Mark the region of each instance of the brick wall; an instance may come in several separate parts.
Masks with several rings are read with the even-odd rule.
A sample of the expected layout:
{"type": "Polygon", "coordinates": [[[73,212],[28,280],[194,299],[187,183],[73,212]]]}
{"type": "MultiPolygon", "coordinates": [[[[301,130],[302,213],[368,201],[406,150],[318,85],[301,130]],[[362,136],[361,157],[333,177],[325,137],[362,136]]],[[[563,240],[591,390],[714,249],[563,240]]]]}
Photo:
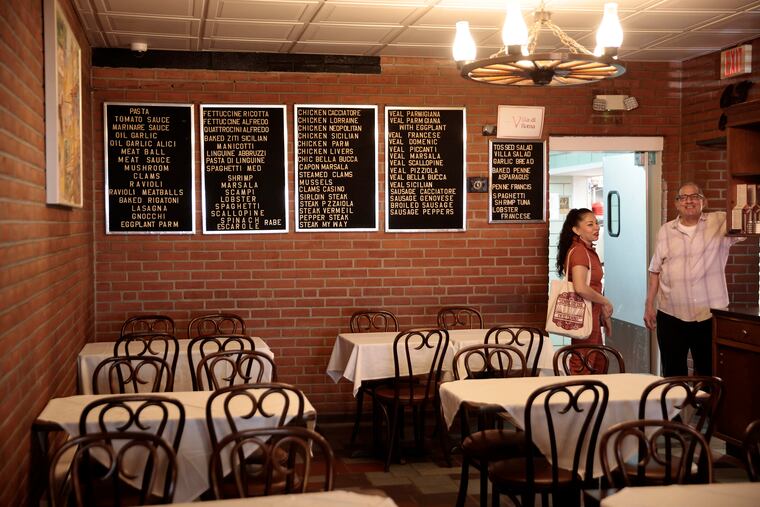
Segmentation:
{"type": "MultiPolygon", "coordinates": [[[[147,311],[168,313],[182,326],[197,313],[227,309],[241,314],[253,330],[274,349],[282,379],[302,387],[322,414],[351,411],[350,385],[334,385],[324,373],[334,339],[357,307],[386,307],[397,314],[403,327],[433,325],[438,307],[453,304],[475,305],[483,311],[487,323],[544,323],[547,280],[548,224],[487,224],[487,194],[468,194],[466,233],[294,233],[271,235],[192,235],[128,236],[104,235],[102,102],[107,101],[201,103],[287,104],[291,127],[293,103],[376,104],[380,107],[379,133],[384,131],[382,108],[387,105],[467,107],[467,175],[487,176],[488,138],[481,136],[481,125],[495,123],[498,104],[542,105],[546,107],[544,135],[636,135],[665,136],[664,173],[678,173],[680,142],[680,64],[630,63],[626,76],[597,86],[545,90],[490,87],[461,80],[451,60],[383,58],[381,75],[270,73],[119,68],[93,68],[95,265],[96,281],[96,340],[112,340],[126,316],[147,311]],[[593,113],[592,97],[598,93],[636,95],[642,107],[627,113],[593,113]]],[[[290,217],[294,216],[292,169],[290,175],[290,217]]],[[[383,141],[379,146],[380,168],[384,167],[383,141]]],[[[288,156],[292,167],[292,129],[288,156]]],[[[201,224],[200,205],[196,204],[197,222],[201,224]]],[[[198,169],[195,189],[201,189],[198,169]]],[[[201,167],[196,149],[196,166],[201,167]]]]}
{"type": "MultiPolygon", "coordinates": [[[[726,86],[748,79],[754,81],[754,86],[750,90],[748,100],[760,100],[760,39],[754,39],[753,44],[753,73],[726,80],[719,80],[720,53],[716,53],[684,62],[683,75],[682,175],[681,181],[693,180],[702,186],[707,197],[709,209],[726,210],[727,153],[724,146],[710,147],[697,146],[697,142],[723,137],[726,132],[718,130],[718,123],[721,115],[720,98],[726,86]]],[[[756,237],[734,246],[726,270],[731,302],[758,304],[758,255],[760,251],[756,237]]],[[[674,215],[673,198],[678,189],[678,180],[668,180],[670,218],[674,215]]]]}
{"type": "MultiPolygon", "coordinates": [[[[3,479],[0,489],[0,505],[21,505],[26,494],[30,443],[30,425],[49,398],[74,394],[76,373],[75,356],[82,346],[94,333],[94,294],[91,172],[90,111],[87,88],[89,72],[89,52],[86,40],[80,36],[84,60],[84,209],[46,206],[42,15],[42,1],[9,0],[0,2],[0,172],[0,335],[0,471],[3,479]]],[[[63,2],[70,20],[76,19],[69,5],[63,2]]]]}

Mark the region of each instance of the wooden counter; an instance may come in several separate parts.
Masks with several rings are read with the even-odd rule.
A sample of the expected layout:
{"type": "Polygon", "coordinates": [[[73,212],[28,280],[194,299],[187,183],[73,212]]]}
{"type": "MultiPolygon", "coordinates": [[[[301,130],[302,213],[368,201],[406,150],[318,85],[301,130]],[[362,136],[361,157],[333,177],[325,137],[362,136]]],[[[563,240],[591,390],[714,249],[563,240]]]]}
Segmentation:
{"type": "Polygon", "coordinates": [[[716,422],[715,435],[734,445],[740,445],[747,425],[752,421],[760,418],[760,308],[756,305],[731,305],[727,309],[719,310],[713,309],[713,373],[724,380],[723,404],[716,422]]]}

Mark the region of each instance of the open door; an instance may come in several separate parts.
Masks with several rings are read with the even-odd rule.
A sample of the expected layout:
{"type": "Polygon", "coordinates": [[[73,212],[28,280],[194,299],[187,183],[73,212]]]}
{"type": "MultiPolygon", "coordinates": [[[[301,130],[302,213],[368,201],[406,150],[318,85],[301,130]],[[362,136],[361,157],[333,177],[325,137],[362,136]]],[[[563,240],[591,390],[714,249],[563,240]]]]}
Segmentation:
{"type": "Polygon", "coordinates": [[[612,336],[606,339],[606,343],[621,351],[625,360],[627,372],[650,372],[650,344],[649,333],[643,322],[643,317],[647,286],[647,243],[648,231],[647,212],[648,208],[647,175],[643,153],[635,154],[630,152],[604,156],[603,161],[604,201],[604,286],[605,294],[615,307],[612,324],[613,330],[612,336]]]}

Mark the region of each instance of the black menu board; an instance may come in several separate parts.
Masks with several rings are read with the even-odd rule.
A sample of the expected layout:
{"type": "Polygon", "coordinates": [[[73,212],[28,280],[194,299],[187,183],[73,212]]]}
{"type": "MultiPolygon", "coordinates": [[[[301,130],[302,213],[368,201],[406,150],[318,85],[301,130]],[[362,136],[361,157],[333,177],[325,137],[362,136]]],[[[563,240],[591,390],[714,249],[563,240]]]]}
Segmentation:
{"type": "Polygon", "coordinates": [[[491,140],[490,145],[489,201],[490,205],[489,222],[536,222],[545,220],[545,205],[546,201],[545,184],[545,143],[503,140],[491,140]]]}
{"type": "Polygon", "coordinates": [[[203,201],[203,232],[224,234],[241,233],[267,233],[288,232],[287,207],[287,192],[286,113],[285,106],[239,105],[201,105],[201,155],[203,171],[202,187],[203,201]]]}
{"type": "Polygon", "coordinates": [[[104,103],[105,164],[105,193],[106,233],[192,233],[195,229],[194,198],[194,107],[189,104],[140,104],[104,103]]]}
{"type": "Polygon", "coordinates": [[[377,106],[321,105],[294,105],[295,139],[296,231],[377,231],[377,106]]]}
{"type": "Polygon", "coordinates": [[[387,107],[386,112],[386,231],[449,231],[465,229],[465,109],[459,108],[387,107]]]}

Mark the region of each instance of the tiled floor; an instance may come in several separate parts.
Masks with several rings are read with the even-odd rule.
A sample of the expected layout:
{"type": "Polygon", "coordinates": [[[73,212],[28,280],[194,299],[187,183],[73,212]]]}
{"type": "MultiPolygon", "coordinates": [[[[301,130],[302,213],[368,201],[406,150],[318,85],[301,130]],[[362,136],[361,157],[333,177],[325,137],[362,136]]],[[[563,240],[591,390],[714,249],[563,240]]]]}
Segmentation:
{"type": "MultiPolygon", "coordinates": [[[[352,452],[348,445],[351,428],[351,423],[320,423],[318,430],[330,441],[336,456],[336,468],[335,489],[348,489],[377,490],[392,498],[399,507],[453,507],[456,502],[460,471],[460,460],[457,454],[452,455],[452,466],[447,468],[437,439],[427,441],[428,455],[415,458],[410,456],[405,464],[394,464],[386,474],[383,469],[383,463],[379,457],[351,457],[352,452]]],[[[738,463],[730,458],[722,457],[726,447],[718,440],[714,445],[714,456],[721,458],[716,460],[715,469],[715,482],[728,482],[747,481],[744,469],[737,468],[738,463]]],[[[469,484],[466,507],[479,507],[479,483],[477,473],[473,470],[469,484]]],[[[357,448],[369,450],[369,428],[363,426],[357,448]]],[[[502,507],[514,505],[506,498],[502,496],[501,503],[502,507]]]]}

